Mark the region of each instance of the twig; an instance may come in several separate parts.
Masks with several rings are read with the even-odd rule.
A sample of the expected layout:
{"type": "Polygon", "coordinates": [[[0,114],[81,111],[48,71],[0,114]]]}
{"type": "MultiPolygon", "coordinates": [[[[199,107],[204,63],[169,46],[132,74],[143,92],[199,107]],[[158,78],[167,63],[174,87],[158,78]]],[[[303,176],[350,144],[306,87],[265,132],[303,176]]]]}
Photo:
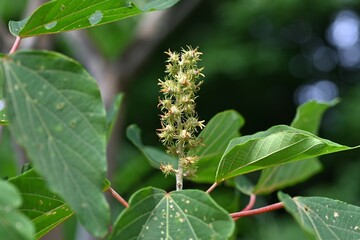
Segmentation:
{"type": "Polygon", "coordinates": [[[110,187],[109,187],[108,191],[112,194],[113,197],[121,203],[124,207],[128,208],[129,206],[128,202],[121,197],[115,190],[110,187]]]}
{"type": "MultiPolygon", "coordinates": [[[[256,200],[256,196],[255,194],[251,194],[250,197],[249,203],[247,205],[241,212],[251,210],[255,204],[256,200]]],[[[232,218],[236,221],[239,217],[236,217],[238,218],[232,218]]]]}
{"type": "Polygon", "coordinates": [[[206,193],[210,193],[218,186],[218,182],[215,182],[206,192],[206,193]]]}
{"type": "Polygon", "coordinates": [[[255,215],[264,213],[274,211],[280,209],[284,207],[284,205],[282,202],[278,202],[280,203],[277,203],[260,208],[251,210],[239,211],[241,212],[231,213],[230,216],[235,220],[236,220],[241,217],[255,215]]]}
{"type": "Polygon", "coordinates": [[[242,211],[247,211],[252,209],[256,201],[256,196],[255,194],[251,194],[250,197],[249,203],[247,205],[242,211]]]}
{"type": "Polygon", "coordinates": [[[19,46],[21,39],[22,38],[18,36],[17,38],[16,36],[16,39],[10,51],[9,50],[9,54],[12,54],[16,51],[19,46]]]}

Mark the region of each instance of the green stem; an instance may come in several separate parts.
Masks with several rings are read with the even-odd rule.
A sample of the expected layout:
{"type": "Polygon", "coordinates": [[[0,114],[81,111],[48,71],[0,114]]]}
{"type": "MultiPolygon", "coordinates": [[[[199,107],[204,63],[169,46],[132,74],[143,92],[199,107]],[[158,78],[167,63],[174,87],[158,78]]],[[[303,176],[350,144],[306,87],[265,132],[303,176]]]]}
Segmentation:
{"type": "Polygon", "coordinates": [[[176,174],[176,190],[178,191],[183,189],[183,169],[179,161],[178,168],[176,174]]]}
{"type": "Polygon", "coordinates": [[[183,168],[181,160],[180,160],[184,154],[182,145],[183,143],[184,142],[180,141],[178,147],[177,146],[178,161],[178,165],[176,173],[176,190],[178,191],[183,189],[183,168]]]}

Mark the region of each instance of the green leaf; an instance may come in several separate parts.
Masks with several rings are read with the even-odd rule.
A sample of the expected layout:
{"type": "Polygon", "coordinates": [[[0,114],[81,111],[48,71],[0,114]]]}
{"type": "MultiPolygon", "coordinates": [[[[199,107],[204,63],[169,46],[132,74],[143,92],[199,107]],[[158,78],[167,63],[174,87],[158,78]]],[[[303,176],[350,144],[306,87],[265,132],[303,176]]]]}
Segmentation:
{"type": "Polygon", "coordinates": [[[107,179],[104,179],[103,184],[103,190],[104,192],[108,190],[111,186],[111,182],[107,179]]]}
{"type": "Polygon", "coordinates": [[[279,192],[279,198],[284,204],[286,209],[297,221],[304,229],[313,234],[318,240],[340,239],[356,240],[360,239],[360,207],[336,200],[320,197],[298,197],[292,198],[286,194],[279,192]]]}
{"type": "Polygon", "coordinates": [[[191,151],[190,151],[189,155],[193,156],[195,155],[199,156],[199,160],[197,164],[198,168],[197,171],[196,176],[190,180],[197,182],[206,183],[213,183],[217,168],[222,155],[225,151],[226,147],[230,140],[236,137],[239,137],[239,132],[240,128],[244,125],[244,118],[240,114],[233,110],[229,110],[222,112],[215,115],[201,132],[197,138],[202,139],[202,146],[200,146],[191,151]]]}
{"type": "Polygon", "coordinates": [[[17,208],[21,206],[22,200],[20,194],[16,188],[11,184],[0,179],[0,234],[0,239],[13,240],[29,240],[33,239],[34,232],[34,227],[29,219],[22,214],[17,208]]]}
{"type": "Polygon", "coordinates": [[[160,189],[150,187],[137,191],[131,198],[129,202],[130,207],[124,210],[120,215],[116,222],[110,239],[206,239],[217,239],[222,240],[230,237],[234,229],[234,223],[228,213],[224,210],[207,194],[198,190],[190,190],[178,191],[167,193],[160,189]]]}
{"type": "Polygon", "coordinates": [[[153,147],[145,146],[143,144],[141,140],[141,129],[137,126],[133,124],[128,127],[126,131],[126,135],[129,140],[140,150],[149,161],[150,164],[155,168],[159,169],[160,165],[163,164],[170,164],[174,166],[177,166],[177,159],[164,152],[153,147]]]}
{"type": "Polygon", "coordinates": [[[235,177],[235,188],[244,194],[249,195],[249,196],[254,193],[254,189],[255,187],[251,181],[245,176],[244,175],[240,175],[240,176],[235,177]]]}
{"type": "Polygon", "coordinates": [[[181,0],[149,0],[135,0],[131,1],[142,11],[157,10],[162,10],[170,7],[177,3],[177,2],[181,0]]]}
{"type": "Polygon", "coordinates": [[[4,69],[6,86],[6,101],[9,118],[11,123],[10,128],[14,137],[25,149],[35,168],[47,181],[51,190],[60,195],[70,206],[77,215],[82,224],[95,236],[104,236],[107,232],[109,217],[109,208],[102,191],[103,180],[105,179],[106,165],[106,121],[104,109],[97,84],[78,63],[60,54],[49,52],[28,51],[18,53],[2,59],[1,64],[4,69]]]}
{"type": "Polygon", "coordinates": [[[85,1],[69,0],[54,0],[41,5],[31,16],[24,20],[20,21],[10,21],[9,26],[10,31],[13,35],[23,37],[28,37],[37,35],[57,33],[67,31],[86,28],[100,25],[116,21],[146,12],[159,9],[164,9],[170,7],[180,0],[154,0],[146,1],[140,0],[134,1],[116,0],[89,0],[85,1]],[[134,4],[139,3],[139,8],[134,4]]]}
{"type": "Polygon", "coordinates": [[[240,128],[244,125],[244,118],[240,114],[233,110],[226,110],[228,111],[221,112],[217,114],[207,123],[205,128],[201,132],[197,138],[203,139],[202,144],[205,146],[200,146],[196,148],[189,153],[191,155],[196,155],[200,157],[207,156],[224,152],[226,148],[229,141],[235,137],[238,137],[240,128]]]}
{"type": "Polygon", "coordinates": [[[316,136],[308,132],[283,125],[279,125],[262,132],[234,139],[230,142],[219,164],[215,181],[219,181],[240,175],[280,164],[306,159],[335,152],[354,149],[316,136]]]}
{"type": "Polygon", "coordinates": [[[117,94],[108,112],[107,113],[107,134],[107,139],[109,140],[113,131],[114,126],[117,120],[118,114],[119,116],[120,109],[124,96],[123,92],[119,94],[117,94]]]}
{"type": "Polygon", "coordinates": [[[32,168],[31,170],[9,180],[13,184],[18,188],[23,198],[23,203],[20,208],[21,212],[31,219],[36,229],[34,237],[35,239],[39,239],[52,229],[66,220],[74,214],[69,208],[67,204],[58,196],[48,189],[44,180],[32,168]]]}
{"type": "Polygon", "coordinates": [[[322,166],[320,162],[315,158],[310,158],[305,161],[293,162],[268,168],[261,171],[260,179],[259,179],[254,190],[254,194],[268,194],[280,189],[290,186],[294,185],[297,183],[304,181],[312,176],[321,170],[322,166]]]}
{"type": "Polygon", "coordinates": [[[317,134],[319,129],[322,117],[324,113],[327,109],[336,105],[339,101],[340,100],[336,99],[332,101],[327,103],[314,101],[309,101],[300,106],[297,110],[296,116],[295,117],[291,124],[292,127],[304,130],[310,132],[314,134],[317,134]]]}
{"type": "MultiPolygon", "coordinates": [[[[317,173],[322,169],[322,165],[317,158],[312,158],[305,161],[295,162],[269,168],[262,170],[260,178],[256,186],[255,191],[256,194],[267,194],[279,189],[296,184],[305,180],[317,173]]],[[[292,127],[304,130],[317,135],[323,114],[328,108],[333,106],[338,103],[338,99],[328,103],[322,103],[314,101],[310,101],[302,105],[297,109],[297,113],[291,125],[292,127]]]]}

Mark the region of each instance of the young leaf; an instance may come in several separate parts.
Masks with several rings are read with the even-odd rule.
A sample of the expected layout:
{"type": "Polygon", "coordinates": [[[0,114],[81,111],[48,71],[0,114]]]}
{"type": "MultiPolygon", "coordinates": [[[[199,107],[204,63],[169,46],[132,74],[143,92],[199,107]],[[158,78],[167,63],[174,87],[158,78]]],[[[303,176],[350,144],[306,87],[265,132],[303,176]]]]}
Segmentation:
{"type": "Polygon", "coordinates": [[[35,168],[47,181],[51,190],[58,194],[67,202],[77,215],[82,224],[95,236],[104,236],[107,232],[109,217],[109,208],[102,191],[102,186],[106,170],[106,125],[105,112],[101,99],[99,90],[96,83],[78,63],[60,54],[42,51],[28,51],[17,53],[1,59],[1,63],[5,74],[5,90],[7,109],[11,124],[10,128],[14,137],[25,149],[35,168]]]}
{"type": "Polygon", "coordinates": [[[112,234],[109,239],[206,239],[228,239],[231,235],[234,229],[234,223],[227,212],[220,207],[208,194],[198,190],[190,190],[178,191],[167,193],[160,189],[150,187],[137,191],[131,198],[129,203],[130,207],[124,210],[120,215],[115,224],[112,234]]]}
{"type": "Polygon", "coordinates": [[[16,209],[21,206],[22,201],[21,196],[17,189],[11,184],[0,179],[0,234],[0,239],[13,240],[29,240],[33,239],[34,232],[34,227],[29,219],[27,218],[19,211],[16,209]]]}
{"type": "Polygon", "coordinates": [[[107,113],[107,119],[106,117],[107,123],[107,139],[109,140],[113,131],[113,129],[117,119],[123,99],[124,95],[123,93],[119,93],[121,94],[117,94],[108,112],[107,113]]]}
{"type": "MultiPolygon", "coordinates": [[[[269,168],[262,170],[260,178],[256,186],[255,191],[256,194],[266,194],[282,188],[296,184],[309,178],[321,170],[322,166],[317,158],[312,158],[305,161],[295,162],[269,168]]],[[[333,106],[338,103],[338,99],[328,103],[322,103],[315,101],[310,101],[302,105],[297,109],[297,113],[291,125],[292,127],[307,131],[317,135],[323,114],[328,108],[333,106]]]]}
{"type": "Polygon", "coordinates": [[[162,151],[153,147],[145,146],[143,144],[141,140],[141,129],[137,126],[133,124],[128,127],[126,131],[126,135],[131,142],[140,150],[149,161],[150,164],[155,168],[159,169],[161,164],[170,164],[174,166],[177,166],[177,160],[173,157],[162,151]]]}
{"type": "Polygon", "coordinates": [[[140,0],[133,1],[117,0],[88,0],[84,1],[70,0],[55,0],[47,2],[41,6],[29,17],[21,21],[10,21],[9,26],[10,31],[13,35],[23,37],[28,37],[37,35],[57,33],[67,31],[86,28],[101,25],[146,12],[159,9],[164,9],[170,7],[180,0],[152,0],[144,2],[140,0]],[[140,8],[134,4],[139,3],[140,8]]]}
{"type": "Polygon", "coordinates": [[[35,233],[34,238],[39,239],[52,229],[66,220],[74,214],[69,208],[65,202],[55,194],[48,189],[44,180],[32,169],[8,181],[13,184],[19,189],[23,198],[23,203],[20,208],[21,212],[31,219],[35,227],[35,233]]]}
{"type": "Polygon", "coordinates": [[[199,160],[197,164],[198,168],[195,177],[190,180],[197,182],[206,183],[213,183],[216,170],[222,155],[224,152],[229,141],[234,138],[240,136],[239,132],[240,128],[244,125],[244,118],[240,114],[233,110],[229,110],[216,114],[209,122],[199,135],[198,138],[202,140],[202,145],[191,151],[190,151],[189,155],[195,155],[199,156],[199,160]]]}
{"type": "Polygon", "coordinates": [[[215,181],[219,181],[254,171],[259,170],[276,165],[305,159],[335,152],[353,149],[353,148],[338,144],[333,142],[316,136],[308,132],[283,125],[279,125],[271,128],[266,131],[234,139],[230,142],[219,164],[215,181]]]}
{"type": "Polygon", "coordinates": [[[318,240],[339,239],[351,239],[355,240],[360,239],[360,207],[336,200],[320,197],[298,197],[292,198],[286,194],[279,192],[278,197],[284,204],[286,209],[297,221],[303,228],[314,235],[318,240]]]}

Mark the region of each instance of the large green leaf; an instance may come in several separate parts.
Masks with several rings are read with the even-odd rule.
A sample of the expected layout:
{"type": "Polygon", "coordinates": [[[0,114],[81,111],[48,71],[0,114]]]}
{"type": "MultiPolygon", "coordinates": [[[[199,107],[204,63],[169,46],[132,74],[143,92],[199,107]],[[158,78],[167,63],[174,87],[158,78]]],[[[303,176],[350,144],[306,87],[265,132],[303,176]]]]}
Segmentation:
{"type": "Polygon", "coordinates": [[[38,239],[55,227],[66,220],[73,215],[73,213],[62,199],[48,189],[44,181],[33,169],[9,180],[13,184],[16,186],[21,193],[23,199],[23,203],[20,208],[20,209],[27,217],[31,219],[36,228],[34,238],[38,239]]]}
{"type": "Polygon", "coordinates": [[[152,166],[159,169],[161,164],[170,164],[174,166],[177,166],[177,159],[164,152],[160,150],[153,147],[145,146],[143,144],[141,140],[141,129],[137,126],[133,124],[128,127],[126,131],[126,135],[131,142],[140,150],[149,161],[149,162],[152,166]]]}
{"type": "Polygon", "coordinates": [[[22,200],[20,194],[16,188],[11,184],[0,179],[0,239],[13,240],[29,240],[33,239],[34,227],[29,219],[24,216],[17,208],[21,206],[22,200]]]}
{"type": "Polygon", "coordinates": [[[137,191],[131,198],[129,202],[130,207],[123,211],[115,223],[110,239],[192,239],[217,239],[222,240],[230,237],[234,229],[234,223],[227,212],[212,200],[208,194],[198,190],[190,190],[178,191],[167,193],[160,189],[150,187],[137,191]]]}
{"type": "MultiPolygon", "coordinates": [[[[266,194],[285,187],[290,186],[303,181],[309,178],[321,170],[322,168],[321,164],[317,158],[312,158],[305,161],[294,162],[269,168],[262,170],[260,178],[255,189],[255,193],[260,194],[266,194]]],[[[323,114],[328,108],[337,104],[338,100],[327,103],[322,103],[315,101],[310,101],[298,107],[296,116],[291,124],[292,127],[308,131],[317,135],[323,114]]]]}
{"type": "Polygon", "coordinates": [[[47,181],[51,190],[60,195],[71,207],[85,227],[93,234],[97,236],[102,236],[106,234],[109,220],[109,208],[102,191],[102,186],[106,170],[106,158],[105,154],[106,142],[106,128],[105,111],[101,101],[100,93],[96,83],[78,63],[60,54],[49,52],[29,52],[20,52],[1,59],[1,64],[4,69],[6,86],[6,101],[9,118],[11,123],[10,128],[15,138],[25,149],[35,168],[47,181]]]}
{"type": "Polygon", "coordinates": [[[322,240],[336,239],[339,240],[356,240],[360,239],[360,207],[336,200],[320,197],[298,197],[292,198],[289,196],[280,192],[279,194],[279,198],[284,204],[286,209],[297,221],[303,228],[314,235],[317,239],[322,240]]]}
{"type": "Polygon", "coordinates": [[[14,36],[27,37],[38,35],[56,33],[78,29],[81,29],[113,22],[124,18],[140,14],[149,11],[168,8],[178,2],[180,0],[152,0],[148,1],[138,0],[134,1],[122,0],[88,0],[84,1],[76,0],[54,0],[46,3],[41,6],[29,17],[21,21],[11,21],[9,24],[10,31],[14,36]]]}
{"type": "Polygon", "coordinates": [[[192,181],[204,183],[213,183],[217,168],[222,155],[225,151],[226,147],[230,140],[236,137],[239,137],[239,132],[240,128],[244,125],[244,119],[240,114],[233,110],[228,110],[217,114],[207,123],[205,128],[201,132],[197,138],[202,139],[202,145],[189,152],[189,155],[195,155],[199,156],[199,160],[197,164],[198,168],[197,171],[196,176],[191,179],[192,181]]]}
{"type": "Polygon", "coordinates": [[[308,132],[283,125],[279,125],[262,132],[234,139],[229,144],[220,162],[217,172],[216,181],[220,181],[250,172],[259,170],[276,165],[305,159],[335,152],[353,149],[353,148],[338,144],[333,142],[316,136],[308,132]]]}

